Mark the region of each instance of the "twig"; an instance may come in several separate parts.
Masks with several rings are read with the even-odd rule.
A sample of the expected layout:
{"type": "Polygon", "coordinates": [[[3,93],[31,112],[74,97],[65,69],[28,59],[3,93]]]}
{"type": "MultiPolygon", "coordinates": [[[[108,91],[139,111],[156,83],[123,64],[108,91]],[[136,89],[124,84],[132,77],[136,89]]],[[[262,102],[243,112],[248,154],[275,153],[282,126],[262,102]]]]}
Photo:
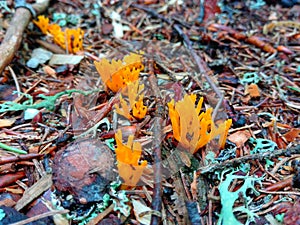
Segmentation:
{"type": "Polygon", "coordinates": [[[217,105],[216,105],[214,110],[212,114],[212,121],[215,121],[216,115],[217,117],[218,110],[221,106],[223,103],[224,96],[222,95],[220,99],[218,100],[217,105]]]}
{"type": "Polygon", "coordinates": [[[296,195],[300,196],[300,192],[284,191],[268,191],[260,189],[258,189],[259,192],[267,194],[271,194],[280,195],[278,194],[283,195],[296,195]]]}
{"type": "Polygon", "coordinates": [[[2,157],[0,159],[0,165],[4,165],[9,163],[23,161],[30,160],[35,158],[39,158],[43,156],[42,154],[30,153],[31,154],[21,155],[14,156],[2,157]]]}
{"type": "Polygon", "coordinates": [[[212,72],[207,66],[205,62],[198,56],[193,48],[190,40],[186,34],[183,31],[178,24],[173,24],[173,21],[162,16],[152,9],[136,4],[132,4],[132,6],[138,9],[140,9],[148,13],[153,16],[158,18],[166,22],[171,25],[173,25],[174,28],[182,38],[189,52],[195,61],[201,75],[203,75],[212,88],[221,99],[222,95],[222,94],[215,84],[210,78],[207,74],[208,73],[212,73],[212,72]]]}
{"type": "MultiPolygon", "coordinates": [[[[157,80],[154,74],[153,61],[151,60],[149,61],[150,73],[149,81],[152,90],[157,99],[157,103],[156,118],[154,118],[153,127],[153,131],[154,135],[153,140],[153,157],[154,163],[153,167],[154,179],[154,184],[152,206],[153,211],[157,212],[161,212],[162,208],[162,198],[161,200],[162,192],[162,186],[161,182],[162,180],[161,147],[162,139],[162,135],[163,113],[163,107],[161,103],[161,98],[160,91],[157,85],[157,80]]],[[[159,225],[161,222],[161,217],[155,214],[152,214],[151,219],[151,225],[159,225]]]]}
{"type": "Polygon", "coordinates": [[[20,90],[20,85],[19,85],[17,77],[13,70],[9,65],[8,68],[12,76],[15,83],[16,88],[18,97],[20,97],[21,89],[20,90]]]}
{"type": "Polygon", "coordinates": [[[90,221],[89,222],[87,225],[90,225],[97,224],[106,216],[114,209],[114,204],[112,204],[102,212],[100,213],[94,218],[90,221]]]}
{"type": "Polygon", "coordinates": [[[44,213],[40,215],[37,215],[21,221],[15,223],[9,224],[12,225],[24,225],[41,219],[44,218],[51,216],[53,216],[57,214],[65,214],[69,212],[69,210],[55,210],[51,211],[44,213]]]}
{"type": "MultiPolygon", "coordinates": [[[[22,94],[27,94],[33,90],[38,84],[42,82],[42,79],[40,79],[32,85],[31,84],[30,88],[29,88],[22,94]]],[[[25,97],[25,95],[21,95],[21,96],[17,98],[13,101],[18,102],[24,97],[25,97]]]]}
{"type": "Polygon", "coordinates": [[[203,59],[198,56],[193,48],[190,40],[186,34],[183,31],[178,24],[173,24],[173,21],[164,17],[156,12],[156,11],[150,8],[136,4],[132,4],[132,6],[138,9],[140,9],[148,13],[154,17],[156,17],[164,21],[173,26],[175,30],[176,30],[183,40],[183,43],[184,41],[186,48],[190,51],[188,51],[196,63],[197,66],[199,70],[200,75],[204,76],[204,77],[211,87],[215,92],[219,98],[219,102],[221,102],[216,105],[215,111],[219,111],[217,107],[220,107],[222,102],[223,96],[223,95],[216,85],[212,80],[207,74],[211,74],[212,72],[208,67],[206,63],[203,60],[203,59]]]}
{"type": "MultiPolygon", "coordinates": [[[[162,202],[161,198],[162,194],[162,189],[161,185],[162,178],[161,153],[161,133],[162,117],[156,117],[154,121],[154,129],[153,150],[153,156],[154,164],[153,168],[154,172],[154,184],[153,195],[152,208],[154,211],[161,212],[162,206],[162,202]]],[[[161,221],[161,218],[154,214],[152,214],[151,221],[151,225],[159,225],[161,221]]]]}
{"type": "Polygon", "coordinates": [[[232,159],[225,162],[214,164],[212,164],[202,167],[199,168],[198,171],[200,174],[212,173],[217,170],[224,170],[224,168],[232,167],[233,166],[238,165],[247,161],[252,160],[257,160],[255,159],[262,160],[268,158],[273,158],[281,155],[282,156],[293,154],[300,154],[300,145],[296,146],[297,147],[286,149],[281,149],[269,152],[260,153],[256,154],[243,156],[238,158],[232,159]]]}
{"type": "Polygon", "coordinates": [[[287,161],[290,161],[296,158],[300,158],[300,155],[294,155],[294,156],[284,159],[281,160],[275,165],[270,173],[273,175],[275,175],[275,174],[280,167],[284,165],[287,161]]]}
{"type": "Polygon", "coordinates": [[[35,199],[38,197],[52,186],[53,182],[52,181],[52,176],[51,174],[47,174],[42,177],[34,184],[32,186],[25,190],[22,197],[17,201],[17,203],[14,208],[19,211],[20,210],[22,209],[35,199]]]}
{"type": "Polygon", "coordinates": [[[105,122],[102,120],[106,118],[103,118],[111,111],[113,106],[119,101],[118,99],[118,95],[116,95],[102,108],[101,108],[94,117],[92,121],[95,124],[88,128],[81,134],[75,137],[76,138],[82,137],[85,136],[90,133],[93,133],[93,136],[95,136],[99,125],[105,122]]]}
{"type": "MultiPolygon", "coordinates": [[[[10,63],[14,56],[16,52],[19,48],[22,40],[23,33],[25,29],[30,21],[32,17],[30,10],[26,8],[20,7],[22,8],[17,8],[13,18],[12,19],[10,25],[0,46],[1,57],[0,58],[0,74],[2,73],[6,66],[10,63]]],[[[49,4],[49,0],[44,0],[43,2],[34,4],[33,7],[37,15],[38,14],[39,14],[46,10],[49,4]]]]}
{"type": "Polygon", "coordinates": [[[50,43],[42,40],[36,39],[35,41],[43,47],[52,52],[52,53],[61,54],[65,54],[65,52],[62,48],[55,44],[50,43]]]}
{"type": "MultiPolygon", "coordinates": [[[[203,59],[198,56],[193,48],[191,43],[188,37],[182,30],[179,26],[180,25],[175,24],[174,27],[175,29],[183,39],[184,43],[185,43],[187,48],[189,51],[189,52],[194,59],[199,70],[199,72],[206,80],[218,96],[221,100],[223,95],[217,87],[216,85],[207,74],[212,73],[212,71],[208,68],[206,63],[203,60],[203,59]]],[[[216,108],[215,110],[217,110],[216,108]]]]}

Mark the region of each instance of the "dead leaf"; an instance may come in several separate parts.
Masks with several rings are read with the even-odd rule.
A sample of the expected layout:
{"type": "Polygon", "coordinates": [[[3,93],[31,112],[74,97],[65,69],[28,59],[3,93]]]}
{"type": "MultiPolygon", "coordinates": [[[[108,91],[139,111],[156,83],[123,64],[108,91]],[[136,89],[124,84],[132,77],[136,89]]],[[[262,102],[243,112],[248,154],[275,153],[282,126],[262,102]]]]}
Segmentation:
{"type": "Polygon", "coordinates": [[[204,1],[205,3],[204,2],[204,7],[205,13],[203,21],[205,22],[210,19],[214,17],[216,13],[220,13],[221,11],[218,5],[218,0],[207,0],[209,1],[204,1]]]}
{"type": "Polygon", "coordinates": [[[260,92],[258,86],[255,84],[253,83],[248,86],[246,86],[245,93],[245,94],[249,94],[251,98],[252,97],[255,97],[253,98],[258,97],[260,97],[260,92]]]}
{"type": "Polygon", "coordinates": [[[148,207],[139,201],[134,199],[131,199],[133,206],[134,213],[136,217],[137,220],[142,224],[146,225],[150,225],[151,219],[151,213],[148,213],[144,215],[143,214],[147,212],[151,212],[152,210],[152,209],[148,207]],[[143,216],[140,215],[142,214],[143,216]]]}
{"type": "Polygon", "coordinates": [[[242,95],[241,100],[244,104],[248,104],[251,99],[251,96],[249,95],[245,95],[247,96],[243,96],[242,95]]]}
{"type": "Polygon", "coordinates": [[[295,139],[299,137],[300,133],[300,129],[294,128],[292,128],[292,129],[283,135],[288,142],[293,142],[295,139]]]}
{"type": "Polygon", "coordinates": [[[12,101],[18,97],[18,95],[13,92],[17,90],[16,89],[15,86],[11,85],[3,84],[5,85],[0,85],[0,101],[12,101]]]}
{"type": "Polygon", "coordinates": [[[50,65],[75,65],[80,63],[80,61],[85,57],[83,56],[76,55],[58,54],[54,54],[51,58],[49,64],[50,65]]]}
{"type": "Polygon", "coordinates": [[[112,32],[113,28],[112,24],[108,23],[104,23],[101,28],[102,34],[106,35],[112,32]]]}
{"type": "Polygon", "coordinates": [[[228,140],[229,140],[234,143],[235,143],[238,148],[242,147],[245,143],[251,136],[250,132],[247,130],[240,130],[242,131],[238,131],[228,136],[228,140]]]}
{"type": "Polygon", "coordinates": [[[11,118],[9,119],[0,119],[0,128],[6,127],[10,127],[16,120],[16,118],[11,118]]]}
{"type": "Polygon", "coordinates": [[[57,78],[56,75],[56,71],[52,68],[49,66],[45,66],[44,65],[43,70],[46,74],[51,76],[55,78],[57,78]]]}

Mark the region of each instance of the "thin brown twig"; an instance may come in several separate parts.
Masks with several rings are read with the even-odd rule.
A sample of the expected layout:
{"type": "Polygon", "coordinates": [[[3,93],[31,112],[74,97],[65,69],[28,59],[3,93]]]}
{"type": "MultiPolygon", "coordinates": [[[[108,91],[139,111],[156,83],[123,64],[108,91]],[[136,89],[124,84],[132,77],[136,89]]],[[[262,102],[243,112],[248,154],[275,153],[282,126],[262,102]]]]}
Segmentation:
{"type": "MultiPolygon", "coordinates": [[[[212,225],[212,218],[213,212],[213,208],[212,203],[213,205],[213,200],[211,199],[209,199],[208,208],[208,225],[212,225]]],[[[214,195],[215,189],[216,191],[216,186],[215,186],[212,188],[211,195],[214,195]]]]}
{"type": "Polygon", "coordinates": [[[94,218],[90,221],[89,222],[87,225],[92,225],[97,224],[106,216],[114,209],[114,204],[112,204],[102,212],[100,213],[94,218]]]}
{"type": "MultiPolygon", "coordinates": [[[[161,96],[160,91],[157,85],[157,80],[154,75],[153,60],[149,60],[150,73],[149,82],[152,90],[157,100],[157,106],[158,110],[156,112],[156,118],[154,118],[153,129],[154,136],[153,139],[153,154],[152,152],[154,163],[153,167],[154,177],[154,184],[152,202],[152,207],[153,211],[161,213],[162,207],[162,178],[161,149],[162,137],[163,111],[163,107],[161,103],[161,96]]],[[[152,214],[151,219],[151,225],[159,225],[161,222],[161,217],[155,214],[152,214]]],[[[149,51],[154,51],[151,48],[149,51]]]]}
{"type": "Polygon", "coordinates": [[[173,24],[173,21],[162,16],[152,9],[136,4],[132,4],[132,6],[138,9],[140,9],[148,13],[153,16],[158,18],[171,25],[173,25],[174,28],[182,38],[189,52],[195,61],[201,75],[205,76],[204,77],[218,96],[220,99],[222,96],[222,94],[215,84],[210,78],[207,74],[212,72],[207,66],[205,62],[198,56],[193,48],[190,40],[186,34],[183,31],[178,24],[173,24]]]}
{"type": "MultiPolygon", "coordinates": [[[[154,173],[154,184],[153,195],[152,208],[154,211],[161,212],[162,208],[162,201],[161,196],[162,198],[162,185],[161,183],[162,179],[162,175],[161,154],[161,130],[162,118],[160,117],[155,118],[154,127],[153,154],[153,158],[155,163],[153,167],[154,173]]],[[[152,214],[151,219],[151,225],[159,225],[161,221],[161,217],[158,216],[154,214],[152,214]]]]}
{"type": "Polygon", "coordinates": [[[188,37],[179,26],[179,25],[176,24],[175,23],[174,28],[183,39],[184,43],[185,43],[187,48],[189,51],[189,52],[194,59],[199,70],[199,72],[206,80],[207,81],[218,96],[220,98],[222,98],[222,94],[223,95],[217,87],[215,83],[213,82],[207,74],[212,72],[207,66],[207,64],[203,61],[201,57],[198,56],[192,46],[191,42],[188,37]]]}
{"type": "Polygon", "coordinates": [[[183,187],[185,191],[187,197],[187,201],[192,201],[192,197],[190,192],[189,191],[187,184],[188,183],[184,176],[183,171],[182,173],[182,169],[179,170],[180,178],[181,178],[183,187]]]}
{"type": "Polygon", "coordinates": [[[300,155],[294,155],[294,156],[287,158],[281,160],[275,165],[270,173],[273,175],[275,175],[275,174],[281,166],[285,164],[287,162],[297,158],[300,158],[300,155]]]}
{"type": "MultiPolygon", "coordinates": [[[[168,19],[163,16],[159,14],[154,10],[150,8],[136,4],[132,4],[131,6],[135,8],[140,9],[146,12],[154,17],[158,18],[171,25],[172,25],[182,39],[185,44],[185,47],[190,51],[188,51],[196,63],[197,66],[199,71],[200,75],[204,77],[214,91],[220,99],[219,102],[222,102],[223,96],[222,92],[218,89],[216,85],[213,81],[208,75],[208,74],[212,74],[212,72],[202,58],[198,56],[192,46],[192,44],[190,40],[186,34],[183,31],[178,24],[174,24],[172,20],[168,19]]],[[[215,111],[219,111],[217,107],[221,107],[221,104],[217,104],[215,111]]]]}
{"type": "Polygon", "coordinates": [[[21,161],[30,160],[35,158],[39,158],[43,156],[42,154],[30,153],[29,154],[23,155],[11,156],[5,157],[1,157],[0,160],[0,165],[4,165],[8,163],[17,162],[21,161]]]}

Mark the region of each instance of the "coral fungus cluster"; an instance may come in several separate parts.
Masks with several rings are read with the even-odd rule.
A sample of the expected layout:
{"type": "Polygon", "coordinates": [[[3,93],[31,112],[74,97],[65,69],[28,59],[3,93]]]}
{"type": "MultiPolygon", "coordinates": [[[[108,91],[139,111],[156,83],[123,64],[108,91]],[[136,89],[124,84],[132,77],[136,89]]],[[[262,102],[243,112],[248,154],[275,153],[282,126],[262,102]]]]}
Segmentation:
{"type": "Polygon", "coordinates": [[[169,115],[171,120],[173,131],[174,138],[178,141],[181,146],[188,150],[192,153],[194,153],[213,139],[219,135],[219,145],[222,149],[224,147],[229,128],[230,128],[232,121],[230,118],[217,126],[215,124],[212,120],[212,108],[208,108],[205,112],[201,112],[203,101],[203,97],[201,97],[197,105],[195,105],[196,101],[196,95],[193,94],[191,95],[186,94],[182,100],[175,103],[174,99],[168,103],[169,111],[169,115]]]}
{"type": "Polygon", "coordinates": [[[39,27],[43,34],[51,35],[53,37],[53,41],[58,45],[64,49],[68,49],[69,54],[70,53],[75,53],[83,50],[83,40],[84,32],[83,30],[79,28],[75,29],[71,29],[67,28],[63,31],[59,25],[54,23],[52,24],[49,23],[49,19],[42,15],[40,15],[39,17],[38,15],[38,20],[34,20],[33,23],[39,27]]]}

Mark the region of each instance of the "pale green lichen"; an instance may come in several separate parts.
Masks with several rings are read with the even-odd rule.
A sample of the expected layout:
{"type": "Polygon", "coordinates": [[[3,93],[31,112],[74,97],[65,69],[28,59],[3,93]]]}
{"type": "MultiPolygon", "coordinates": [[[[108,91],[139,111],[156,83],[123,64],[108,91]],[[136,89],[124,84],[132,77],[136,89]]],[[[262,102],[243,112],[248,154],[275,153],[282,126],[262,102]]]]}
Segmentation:
{"type": "Polygon", "coordinates": [[[261,180],[264,178],[259,178],[248,176],[233,175],[237,171],[233,171],[227,175],[225,180],[221,182],[219,186],[219,190],[220,194],[222,207],[221,212],[219,216],[218,225],[242,225],[242,223],[235,218],[234,212],[241,212],[247,214],[248,218],[245,224],[249,224],[250,222],[254,222],[257,215],[249,209],[249,205],[252,199],[246,193],[248,189],[252,190],[255,195],[259,195],[259,192],[255,188],[255,183],[257,182],[261,184],[261,180]],[[231,184],[235,179],[244,180],[243,185],[237,190],[233,192],[229,191],[228,190],[231,184]],[[241,196],[244,200],[244,205],[234,208],[235,203],[241,196]]]}
{"type": "MultiPolygon", "coordinates": [[[[91,220],[97,216],[106,209],[108,208],[111,203],[113,203],[115,207],[114,208],[115,211],[118,210],[123,213],[123,212],[127,213],[130,212],[130,207],[125,203],[129,201],[126,196],[124,191],[119,191],[117,192],[118,187],[120,186],[121,182],[117,181],[113,181],[110,185],[109,188],[110,190],[108,195],[108,193],[104,194],[103,199],[102,201],[95,204],[91,206],[87,212],[80,216],[76,214],[76,210],[68,213],[64,215],[65,218],[70,221],[74,222],[79,225],[83,225],[88,224],[91,220]],[[120,205],[116,205],[116,198],[118,198],[119,204],[120,205]]],[[[66,209],[62,206],[61,199],[55,193],[51,193],[51,202],[53,207],[58,210],[62,210],[66,209]]]]}
{"type": "Polygon", "coordinates": [[[129,200],[127,196],[126,197],[126,192],[123,190],[118,191],[116,190],[121,184],[121,182],[119,181],[113,181],[111,185],[110,194],[112,198],[113,199],[111,199],[114,205],[114,211],[118,211],[126,217],[130,215],[130,212],[131,208],[128,204],[129,200]]]}
{"type": "Polygon", "coordinates": [[[79,93],[85,95],[85,96],[94,93],[98,90],[86,91],[79,90],[73,89],[70,90],[68,90],[61,92],[60,92],[52,96],[46,96],[42,94],[41,94],[37,96],[44,100],[37,103],[33,103],[33,98],[31,95],[23,93],[19,93],[21,94],[26,98],[28,99],[23,102],[24,103],[19,103],[12,101],[8,101],[1,104],[0,105],[0,113],[11,111],[20,111],[30,109],[35,109],[44,108],[51,111],[55,108],[55,104],[58,99],[64,95],[70,95],[73,93],[79,93]]]}
{"type": "Polygon", "coordinates": [[[241,84],[244,85],[254,83],[256,84],[257,83],[260,81],[260,77],[258,76],[257,72],[247,72],[246,74],[245,72],[242,79],[240,79],[241,84]]]}
{"type": "Polygon", "coordinates": [[[257,0],[253,1],[250,1],[249,7],[251,10],[255,10],[262,9],[260,8],[266,4],[264,0],[257,0]]]}
{"type": "Polygon", "coordinates": [[[250,154],[253,154],[262,153],[274,151],[277,146],[278,145],[274,142],[270,140],[258,138],[259,139],[250,138],[249,141],[254,145],[255,145],[254,149],[250,151],[250,154]]]}
{"type": "Polygon", "coordinates": [[[5,218],[6,214],[4,210],[2,209],[0,209],[0,221],[5,218]]]}

